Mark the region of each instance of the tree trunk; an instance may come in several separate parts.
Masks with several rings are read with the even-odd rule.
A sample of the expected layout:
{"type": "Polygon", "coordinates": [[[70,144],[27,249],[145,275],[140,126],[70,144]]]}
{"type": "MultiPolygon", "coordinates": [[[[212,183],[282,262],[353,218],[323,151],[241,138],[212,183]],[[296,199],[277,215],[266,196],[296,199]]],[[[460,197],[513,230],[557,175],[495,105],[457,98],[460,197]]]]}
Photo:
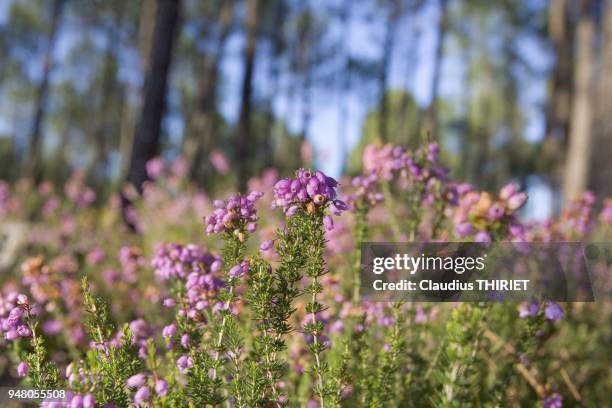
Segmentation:
{"type": "Polygon", "coordinates": [[[379,89],[380,107],[378,123],[379,138],[384,142],[388,141],[388,128],[387,124],[388,116],[388,102],[387,97],[388,71],[392,55],[397,20],[400,14],[400,0],[392,0],[390,7],[388,19],[388,23],[386,27],[385,35],[379,80],[379,89]]]}
{"type": "Polygon", "coordinates": [[[42,141],[42,128],[45,116],[49,87],[49,79],[53,64],[53,54],[62,12],[65,0],[54,0],[50,27],[47,39],[47,47],[44,54],[42,77],[36,92],[35,101],[35,111],[33,117],[32,125],[28,141],[28,146],[24,163],[23,173],[26,178],[38,180],[40,176],[40,165],[42,141]]]}
{"type": "Polygon", "coordinates": [[[284,30],[287,13],[287,6],[284,0],[276,0],[274,8],[274,29],[272,34],[271,47],[271,53],[270,57],[272,62],[268,65],[269,69],[268,78],[271,84],[269,90],[266,100],[265,122],[266,136],[264,151],[265,158],[264,167],[272,167],[274,163],[275,148],[282,135],[283,130],[278,126],[274,110],[274,101],[280,91],[281,69],[282,60],[281,59],[284,48],[284,30]]]}
{"type": "Polygon", "coordinates": [[[593,190],[597,195],[603,197],[612,197],[612,162],[610,159],[609,146],[612,146],[612,122],[609,117],[612,107],[612,101],[610,97],[612,94],[612,2],[608,1],[604,11],[601,50],[601,60],[600,62],[601,70],[599,74],[596,98],[597,102],[595,110],[595,128],[593,145],[598,146],[603,146],[608,148],[595,149],[592,153],[589,182],[589,188],[593,190]]]}
{"type": "Polygon", "coordinates": [[[229,34],[233,17],[233,0],[222,1],[218,16],[220,30],[215,49],[213,54],[204,59],[202,79],[197,102],[197,107],[191,119],[187,136],[183,148],[190,173],[190,177],[195,180],[199,177],[204,157],[215,135],[216,127],[216,96],[219,74],[219,66],[227,38],[229,34]]]}
{"type": "Polygon", "coordinates": [[[117,26],[109,28],[107,35],[107,42],[105,52],[104,63],[102,69],[101,95],[98,108],[99,116],[97,119],[96,130],[94,133],[96,146],[96,156],[91,169],[95,176],[103,178],[107,177],[108,154],[109,150],[115,146],[109,146],[109,140],[115,132],[120,130],[117,124],[117,118],[113,117],[112,103],[112,97],[120,92],[117,88],[117,73],[118,63],[114,53],[121,39],[121,28],[123,21],[123,15],[124,9],[121,9],[118,17],[117,26]]]}
{"type": "Polygon", "coordinates": [[[441,70],[443,58],[444,47],[444,43],[448,29],[447,2],[449,0],[439,0],[439,20],[437,30],[436,46],[435,51],[430,96],[431,94],[431,100],[425,118],[424,128],[434,137],[438,137],[438,98],[441,79],[441,70]]]}
{"type": "Polygon", "coordinates": [[[250,149],[249,144],[251,125],[251,102],[252,88],[257,40],[257,34],[259,21],[258,0],[247,0],[246,31],[247,29],[247,44],[244,59],[244,74],[242,82],[240,113],[234,144],[236,155],[236,160],[238,183],[238,187],[239,191],[245,191],[247,186],[249,166],[248,156],[250,149]]]}
{"type": "Polygon", "coordinates": [[[561,145],[565,144],[567,140],[569,128],[572,91],[572,68],[573,63],[572,58],[573,51],[572,42],[572,32],[571,25],[569,21],[567,0],[551,0],[548,19],[549,35],[551,39],[555,50],[556,60],[553,75],[552,94],[551,98],[552,103],[547,114],[547,129],[546,134],[548,138],[552,138],[561,145]]]}
{"type": "Polygon", "coordinates": [[[561,184],[563,180],[563,156],[567,146],[570,122],[570,115],[572,99],[572,87],[574,63],[573,58],[574,48],[573,43],[574,29],[570,21],[568,0],[550,0],[548,12],[548,28],[549,36],[554,48],[556,59],[552,75],[551,91],[549,97],[550,102],[546,114],[546,138],[537,148],[536,156],[540,158],[537,164],[539,171],[548,175],[556,185],[561,184]]]}
{"type": "Polygon", "coordinates": [[[566,202],[572,199],[586,189],[587,185],[593,128],[593,107],[592,90],[594,69],[593,62],[594,24],[589,1],[583,1],[581,5],[581,15],[576,28],[576,49],[575,62],[574,93],[571,116],[571,122],[563,188],[563,195],[566,202]]]}
{"type": "Polygon", "coordinates": [[[142,183],[147,179],[146,170],[146,162],[158,154],[162,120],[164,114],[169,70],[172,57],[172,50],[179,17],[179,0],[158,0],[153,41],[149,62],[149,68],[146,73],[143,91],[143,103],[139,121],[134,133],[134,141],[131,154],[130,166],[127,180],[131,183],[141,192],[142,183]]]}
{"type": "MultiPolygon", "coordinates": [[[[126,180],[130,167],[130,161],[132,149],[134,141],[134,131],[137,113],[140,109],[142,104],[142,90],[132,85],[126,88],[121,115],[119,151],[120,155],[120,161],[119,180],[126,180]],[[139,101],[135,104],[130,103],[130,98],[139,101]]],[[[149,69],[150,51],[152,47],[155,26],[156,4],[156,0],[143,0],[139,17],[138,38],[137,42],[141,69],[145,76],[149,69]]]]}

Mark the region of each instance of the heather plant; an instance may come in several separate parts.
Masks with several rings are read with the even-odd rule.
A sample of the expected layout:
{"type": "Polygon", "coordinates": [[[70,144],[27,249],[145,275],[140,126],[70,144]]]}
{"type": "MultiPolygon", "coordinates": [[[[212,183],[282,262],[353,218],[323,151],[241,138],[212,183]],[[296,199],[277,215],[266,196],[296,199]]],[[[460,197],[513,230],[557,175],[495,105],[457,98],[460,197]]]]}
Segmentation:
{"type": "Polygon", "coordinates": [[[413,151],[391,145],[371,145],[364,150],[364,173],[342,184],[321,172],[301,168],[291,177],[278,180],[270,173],[250,182],[253,192],[212,201],[185,183],[180,163],[170,166],[157,159],[148,166],[151,180],[128,212],[140,234],[128,234],[118,214],[116,196],[100,207],[78,173],[63,190],[42,184],[33,198],[26,187],[0,185],[0,216],[30,223],[31,229],[0,289],[0,348],[8,352],[0,359],[0,370],[25,386],[68,390],[64,402],[45,401],[45,406],[155,406],[320,407],[555,406],[566,405],[605,406],[611,385],[606,343],[611,330],[600,322],[611,317],[607,303],[561,304],[544,300],[514,304],[375,302],[360,297],[360,241],[475,241],[489,243],[512,241],[541,242],[606,239],[610,230],[610,200],[598,211],[593,195],[586,193],[568,205],[559,217],[543,223],[521,223],[520,212],[528,197],[516,183],[509,183],[497,192],[486,192],[451,178],[440,162],[438,144],[428,143],[413,151]]]}

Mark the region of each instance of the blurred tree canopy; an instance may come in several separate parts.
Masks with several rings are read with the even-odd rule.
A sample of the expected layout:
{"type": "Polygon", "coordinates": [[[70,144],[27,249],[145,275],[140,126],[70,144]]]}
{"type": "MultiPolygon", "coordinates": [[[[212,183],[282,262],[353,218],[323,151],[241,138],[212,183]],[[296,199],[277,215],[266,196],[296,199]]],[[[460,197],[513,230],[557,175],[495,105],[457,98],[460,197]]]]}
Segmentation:
{"type": "Polygon", "coordinates": [[[335,172],[359,173],[360,156],[366,143],[389,142],[415,147],[423,132],[442,143],[453,174],[484,187],[495,187],[511,177],[528,186],[533,177],[543,181],[553,193],[568,197],[588,187],[600,195],[612,194],[609,180],[611,165],[602,146],[611,146],[612,130],[606,117],[612,73],[612,5],[606,0],[485,1],[481,0],[212,0],[203,2],[196,0],[5,0],[0,7],[0,138],[0,178],[10,180],[26,177],[63,182],[75,168],[86,168],[88,180],[103,192],[115,191],[127,179],[138,185],[146,178],[144,163],[156,155],[185,158],[190,179],[210,191],[231,184],[244,189],[247,178],[275,166],[283,174],[300,165],[310,165],[309,145],[314,147],[314,164],[335,172]],[[224,155],[230,166],[228,175],[211,161],[211,153],[224,155]]]}

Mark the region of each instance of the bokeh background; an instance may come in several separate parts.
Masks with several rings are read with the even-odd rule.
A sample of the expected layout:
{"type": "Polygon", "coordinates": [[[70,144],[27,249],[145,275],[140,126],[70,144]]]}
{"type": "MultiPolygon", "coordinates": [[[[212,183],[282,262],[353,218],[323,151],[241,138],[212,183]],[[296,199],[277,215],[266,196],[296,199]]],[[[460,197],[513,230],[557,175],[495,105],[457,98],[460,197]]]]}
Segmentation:
{"type": "Polygon", "coordinates": [[[118,190],[126,179],[139,186],[146,176],[145,163],[156,156],[185,158],[192,181],[210,192],[229,186],[244,190],[248,178],[272,166],[285,173],[301,165],[318,167],[333,175],[358,172],[362,146],[377,140],[415,147],[425,135],[440,142],[451,175],[483,188],[496,189],[511,178],[521,183],[531,195],[524,217],[543,219],[559,211],[564,200],[590,188],[599,197],[610,196],[612,124],[606,116],[612,109],[612,3],[604,0],[501,0],[292,0],[1,0],[0,13],[0,179],[12,181],[26,177],[63,184],[75,168],[85,170],[87,182],[103,196],[118,190]]]}

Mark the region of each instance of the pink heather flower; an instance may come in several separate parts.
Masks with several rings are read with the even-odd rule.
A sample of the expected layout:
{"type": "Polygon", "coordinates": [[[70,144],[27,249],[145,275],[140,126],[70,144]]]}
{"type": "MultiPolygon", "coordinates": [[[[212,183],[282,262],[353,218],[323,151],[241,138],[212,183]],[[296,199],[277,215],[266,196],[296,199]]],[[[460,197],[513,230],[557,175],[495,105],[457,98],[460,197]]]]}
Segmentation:
{"type": "Polygon", "coordinates": [[[166,381],[162,379],[160,379],[156,381],[155,386],[155,391],[158,396],[162,397],[168,394],[168,385],[166,381]]]}
{"type": "Polygon", "coordinates": [[[186,371],[193,366],[193,362],[191,358],[191,357],[184,355],[177,359],[177,366],[181,372],[185,372],[186,371]]]}
{"type": "Polygon", "coordinates": [[[6,340],[11,341],[16,339],[20,337],[19,333],[14,329],[10,329],[5,332],[4,336],[6,340]]]}
{"type": "Polygon", "coordinates": [[[455,234],[459,237],[464,237],[471,234],[473,230],[472,226],[470,223],[466,222],[467,223],[462,223],[455,226],[455,234]]]}
{"type": "Polygon", "coordinates": [[[148,177],[154,180],[158,178],[163,173],[164,169],[164,161],[160,157],[156,157],[149,160],[146,164],[146,170],[148,177]]]}
{"type": "Polygon", "coordinates": [[[28,326],[24,325],[19,325],[17,328],[17,332],[20,337],[27,337],[31,336],[32,333],[30,328],[28,326]]]}
{"type": "Polygon", "coordinates": [[[25,377],[28,375],[29,367],[28,363],[24,361],[21,361],[17,368],[17,375],[20,377],[25,377]]]}
{"type": "Polygon", "coordinates": [[[240,276],[241,272],[241,268],[242,269],[240,265],[235,265],[230,269],[229,274],[230,277],[236,277],[240,276]]]}
{"type": "Polygon", "coordinates": [[[188,348],[190,340],[190,336],[187,334],[185,334],[181,337],[180,342],[183,348],[188,348]]]}
{"type": "Polygon", "coordinates": [[[69,408],[83,408],[83,397],[80,395],[76,394],[70,399],[69,408]]]}
{"type": "Polygon", "coordinates": [[[333,230],[334,227],[333,220],[330,215],[325,215],[323,218],[323,223],[326,230],[329,231],[333,230]]]}
{"type": "Polygon", "coordinates": [[[172,278],[178,278],[185,279],[191,272],[204,273],[209,269],[212,271],[217,258],[195,244],[190,244],[184,245],[173,243],[157,245],[155,255],[152,260],[151,263],[155,271],[155,275],[162,280],[168,280],[172,278]]]}
{"type": "Polygon", "coordinates": [[[296,178],[279,180],[274,187],[272,208],[281,207],[285,213],[289,217],[295,214],[300,207],[313,204],[318,207],[324,206],[330,203],[335,204],[335,211],[338,213],[345,210],[347,207],[345,203],[337,199],[336,189],[338,185],[337,181],[320,171],[313,172],[309,170],[299,169],[296,173],[296,178]]]}
{"type": "Polygon", "coordinates": [[[260,246],[260,250],[262,251],[266,251],[272,248],[273,244],[273,241],[271,240],[264,240],[260,246]]]}
{"type": "Polygon", "coordinates": [[[148,387],[147,386],[143,386],[139,388],[134,396],[134,400],[135,404],[139,405],[145,403],[150,397],[150,391],[148,387]]]}
{"type": "Polygon", "coordinates": [[[128,387],[133,388],[142,387],[146,380],[146,376],[142,373],[139,373],[134,375],[127,379],[126,383],[127,383],[128,387]]]}
{"type": "Polygon", "coordinates": [[[222,263],[221,260],[216,260],[211,264],[210,268],[211,272],[215,273],[221,270],[222,263]]]}
{"type": "Polygon", "coordinates": [[[28,304],[28,299],[27,295],[23,294],[17,294],[16,301],[17,304],[20,305],[24,305],[28,304]]]}
{"type": "Polygon", "coordinates": [[[519,187],[516,183],[512,182],[506,185],[500,190],[499,194],[499,198],[502,200],[506,201],[512,196],[519,192],[519,187]]]}
{"type": "Polygon", "coordinates": [[[363,201],[372,206],[380,202],[384,199],[384,193],[377,191],[379,181],[379,177],[375,171],[373,171],[367,176],[358,176],[352,179],[351,185],[356,188],[355,192],[349,195],[347,201],[352,210],[355,210],[358,202],[363,201]]]}
{"type": "Polygon", "coordinates": [[[43,323],[42,328],[44,333],[48,335],[56,335],[60,333],[63,327],[63,322],[60,320],[48,320],[43,323]]]}
{"type": "Polygon", "coordinates": [[[491,241],[491,237],[489,233],[485,231],[479,231],[475,236],[474,238],[475,242],[490,243],[491,241]]]}
{"type": "Polygon", "coordinates": [[[527,199],[527,194],[523,192],[515,194],[508,199],[507,203],[508,209],[512,210],[510,211],[515,211],[519,209],[526,203],[527,199]]]}
{"type": "Polygon", "coordinates": [[[176,326],[175,324],[171,324],[163,328],[162,333],[163,337],[169,338],[173,336],[176,332],[176,326]]]}
{"type": "Polygon", "coordinates": [[[258,217],[255,207],[255,203],[263,196],[263,192],[250,192],[247,196],[237,195],[230,197],[227,201],[215,200],[214,205],[215,209],[212,215],[205,218],[206,230],[207,234],[213,234],[227,232],[231,233],[252,232],[255,230],[258,217]]]}
{"type": "Polygon", "coordinates": [[[489,208],[487,215],[489,219],[493,221],[501,219],[504,215],[504,210],[503,208],[500,204],[496,203],[489,208]]]}
{"type": "Polygon", "coordinates": [[[218,149],[215,149],[210,152],[209,159],[214,168],[221,174],[227,174],[230,169],[230,165],[224,153],[218,149]]]}
{"type": "Polygon", "coordinates": [[[542,408],[562,408],[563,406],[563,400],[560,394],[556,393],[553,394],[543,399],[542,404],[542,408]]]}
{"type": "Polygon", "coordinates": [[[176,301],[172,298],[167,298],[163,300],[163,306],[166,307],[171,308],[175,306],[176,306],[176,301]]]}
{"type": "Polygon", "coordinates": [[[537,315],[539,307],[537,303],[533,302],[529,303],[524,303],[519,306],[519,318],[533,317],[537,315]]]}
{"type": "Polygon", "coordinates": [[[242,276],[248,272],[250,268],[249,262],[245,261],[244,261],[239,264],[232,267],[229,272],[229,276],[233,278],[237,278],[242,276]]]}
{"type": "Polygon", "coordinates": [[[523,225],[517,221],[515,220],[514,220],[510,222],[509,227],[509,232],[512,238],[519,241],[525,241],[526,239],[525,229],[523,225]]]}
{"type": "Polygon", "coordinates": [[[97,265],[101,263],[105,258],[105,254],[103,250],[100,248],[95,248],[95,249],[88,253],[86,257],[86,263],[89,265],[97,265]]]}
{"type": "Polygon", "coordinates": [[[604,203],[604,207],[601,212],[599,218],[602,223],[604,223],[608,224],[612,223],[612,198],[607,198],[604,203]]]}
{"type": "Polygon", "coordinates": [[[545,317],[550,320],[555,321],[562,319],[564,316],[564,311],[561,307],[561,306],[556,303],[551,301],[552,302],[547,302],[547,304],[545,308],[545,317]]]}
{"type": "Polygon", "coordinates": [[[15,326],[20,322],[21,318],[24,314],[24,312],[21,308],[17,307],[14,307],[9,313],[7,320],[9,326],[15,326]]]}
{"type": "Polygon", "coordinates": [[[82,401],[83,405],[83,408],[94,408],[95,406],[95,398],[93,394],[89,393],[87,394],[85,394],[82,401]]]}

